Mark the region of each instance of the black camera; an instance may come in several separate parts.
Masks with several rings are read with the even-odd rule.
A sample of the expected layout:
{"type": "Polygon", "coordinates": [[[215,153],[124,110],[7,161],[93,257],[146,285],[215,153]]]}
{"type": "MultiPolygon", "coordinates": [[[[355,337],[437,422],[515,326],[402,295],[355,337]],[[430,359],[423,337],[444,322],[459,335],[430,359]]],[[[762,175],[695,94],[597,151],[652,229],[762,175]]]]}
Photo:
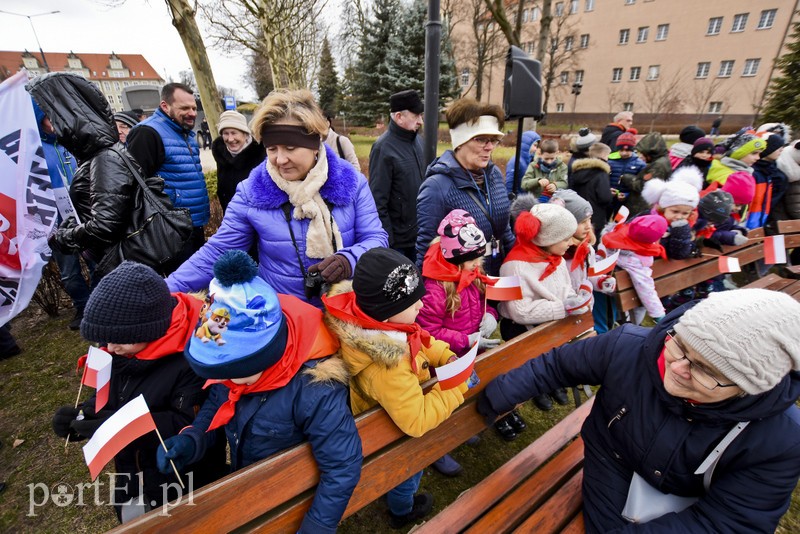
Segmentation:
{"type": "Polygon", "coordinates": [[[304,281],[304,288],[306,300],[310,301],[312,298],[320,296],[324,281],[320,272],[316,271],[312,272],[305,272],[304,281]]]}

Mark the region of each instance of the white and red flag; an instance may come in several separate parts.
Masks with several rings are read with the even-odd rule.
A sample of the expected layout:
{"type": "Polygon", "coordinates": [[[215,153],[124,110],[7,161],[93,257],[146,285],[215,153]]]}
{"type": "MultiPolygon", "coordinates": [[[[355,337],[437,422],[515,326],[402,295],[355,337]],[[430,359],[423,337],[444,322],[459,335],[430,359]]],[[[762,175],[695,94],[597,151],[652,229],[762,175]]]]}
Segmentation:
{"type": "Polygon", "coordinates": [[[519,300],[523,298],[520,280],[518,276],[508,276],[504,277],[494,278],[498,281],[493,285],[486,285],[486,300],[505,301],[519,300]]]}
{"type": "Polygon", "coordinates": [[[590,255],[590,263],[587,272],[588,276],[596,276],[609,273],[613,270],[617,262],[620,252],[618,249],[615,252],[604,258],[599,260],[597,258],[590,255]]]}
{"type": "Polygon", "coordinates": [[[738,258],[726,256],[718,256],[718,268],[721,273],[727,273],[740,272],[741,270],[740,264],[738,258]]]}
{"type": "Polygon", "coordinates": [[[764,238],[764,260],[765,264],[785,264],[787,261],[784,235],[775,235],[764,238]]]}
{"type": "Polygon", "coordinates": [[[480,335],[479,339],[466,354],[452,362],[436,368],[436,375],[441,389],[446,390],[454,388],[467,381],[472,373],[477,355],[480,341],[480,335]]]}
{"type": "Polygon", "coordinates": [[[621,206],[618,211],[614,218],[614,222],[619,224],[627,220],[630,213],[629,209],[625,206],[621,206]]]}
{"type": "Polygon", "coordinates": [[[139,395],[119,409],[96,430],[93,436],[83,448],[85,459],[91,475],[92,480],[95,480],[107,463],[126,446],[139,437],[151,431],[156,430],[156,426],[143,395],[139,395]]]}
{"type": "Polygon", "coordinates": [[[82,379],[82,384],[96,389],[95,412],[99,412],[106,404],[109,397],[112,362],[113,361],[111,355],[104,351],[90,345],[82,379]]]}

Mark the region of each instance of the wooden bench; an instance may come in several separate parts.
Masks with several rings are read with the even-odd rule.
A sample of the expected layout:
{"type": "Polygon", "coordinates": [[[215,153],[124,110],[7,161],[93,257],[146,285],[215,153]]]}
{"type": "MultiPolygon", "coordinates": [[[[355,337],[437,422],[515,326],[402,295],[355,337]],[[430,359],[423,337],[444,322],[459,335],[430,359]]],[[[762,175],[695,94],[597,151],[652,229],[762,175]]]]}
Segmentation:
{"type": "MultiPolygon", "coordinates": [[[[467,393],[465,402],[441,425],[420,438],[410,438],[399,430],[382,409],[377,408],[358,416],[356,423],[362,442],[364,461],[361,478],[345,513],[347,517],[374,501],[394,487],[485,428],[484,421],[475,409],[477,393],[494,378],[535,357],[591,331],[593,325],[590,313],[544,324],[480,356],[475,366],[482,383],[467,393]]],[[[191,506],[186,501],[168,510],[168,516],[156,510],[116,528],[113,532],[143,533],[168,531],[172,534],[183,532],[295,532],[312,501],[319,474],[308,444],[301,444],[234,473],[193,493],[191,506]]],[[[556,435],[561,432],[575,436],[574,425],[578,425],[589,406],[585,405],[568,418],[572,425],[559,423],[556,435]]],[[[557,451],[559,441],[555,440],[550,448],[557,451]]]]}
{"type": "Polygon", "coordinates": [[[743,287],[746,288],[759,288],[782,292],[787,294],[800,302],[800,279],[784,278],[777,274],[772,273],[743,287]]]}

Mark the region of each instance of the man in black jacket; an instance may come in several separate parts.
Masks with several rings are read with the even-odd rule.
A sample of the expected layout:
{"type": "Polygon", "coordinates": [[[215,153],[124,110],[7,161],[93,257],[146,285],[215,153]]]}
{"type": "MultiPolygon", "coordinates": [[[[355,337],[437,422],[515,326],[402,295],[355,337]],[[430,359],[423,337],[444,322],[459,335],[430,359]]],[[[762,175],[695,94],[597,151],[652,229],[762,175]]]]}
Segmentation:
{"type": "Polygon", "coordinates": [[[391,95],[390,100],[390,120],[388,130],[378,138],[371,150],[369,160],[369,183],[382,224],[388,235],[390,247],[400,252],[413,261],[416,260],[415,244],[418,230],[416,204],[417,195],[424,176],[424,166],[422,142],[417,132],[422,125],[423,104],[416,90],[407,90],[391,95]]]}

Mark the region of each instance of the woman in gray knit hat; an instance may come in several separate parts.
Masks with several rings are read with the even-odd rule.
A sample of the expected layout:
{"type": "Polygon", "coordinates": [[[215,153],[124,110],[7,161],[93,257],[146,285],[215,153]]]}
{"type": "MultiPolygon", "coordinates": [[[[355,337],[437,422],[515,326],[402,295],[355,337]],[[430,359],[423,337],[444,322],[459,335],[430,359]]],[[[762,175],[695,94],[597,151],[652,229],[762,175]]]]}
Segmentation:
{"type": "Polygon", "coordinates": [[[596,399],[582,429],[585,451],[582,487],[586,532],[614,532],[638,521],[659,532],[773,532],[787,509],[800,474],[800,409],[794,405],[800,394],[800,304],[786,294],[758,289],[742,289],[711,294],[707,300],[687,304],[666,316],[654,329],[627,324],[608,333],[555,349],[492,381],[479,396],[478,410],[489,422],[531,397],[554,388],[582,384],[600,384],[596,399]],[[632,497],[647,493],[645,505],[637,511],[632,497]]]}

